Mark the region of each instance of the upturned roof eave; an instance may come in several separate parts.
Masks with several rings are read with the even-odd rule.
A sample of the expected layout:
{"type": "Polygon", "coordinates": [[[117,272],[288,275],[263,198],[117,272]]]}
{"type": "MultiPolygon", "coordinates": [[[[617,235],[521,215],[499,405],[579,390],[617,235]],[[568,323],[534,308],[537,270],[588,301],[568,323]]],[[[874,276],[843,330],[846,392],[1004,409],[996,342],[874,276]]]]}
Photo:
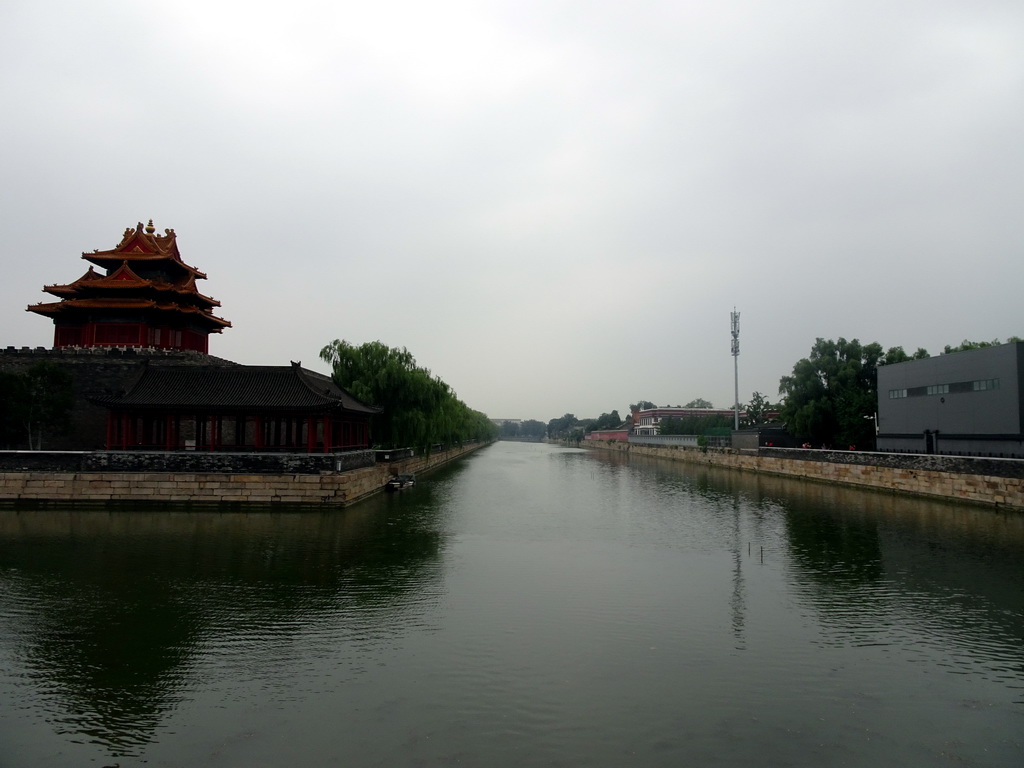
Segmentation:
{"type": "Polygon", "coordinates": [[[199,307],[186,307],[175,304],[160,304],[154,299],[88,298],[72,299],[63,299],[59,302],[39,303],[27,306],[26,311],[49,315],[107,310],[138,310],[182,315],[201,320],[212,327],[221,329],[233,327],[231,322],[199,307]]]}
{"type": "Polygon", "coordinates": [[[169,262],[198,279],[207,279],[207,275],[203,272],[170,255],[162,253],[129,252],[111,251],[98,251],[96,252],[83,252],[81,258],[101,267],[109,268],[111,262],[128,261],[164,261],[169,262]]]}
{"type": "Polygon", "coordinates": [[[66,285],[52,285],[44,286],[43,291],[52,295],[65,298],[79,297],[84,298],[91,298],[88,294],[92,293],[99,294],[108,291],[133,291],[150,290],[160,294],[172,294],[176,296],[187,297],[201,300],[197,303],[213,308],[222,306],[220,301],[205,295],[193,289],[184,288],[171,284],[141,279],[137,281],[124,280],[110,281],[90,281],[82,283],[74,283],[66,285]]]}

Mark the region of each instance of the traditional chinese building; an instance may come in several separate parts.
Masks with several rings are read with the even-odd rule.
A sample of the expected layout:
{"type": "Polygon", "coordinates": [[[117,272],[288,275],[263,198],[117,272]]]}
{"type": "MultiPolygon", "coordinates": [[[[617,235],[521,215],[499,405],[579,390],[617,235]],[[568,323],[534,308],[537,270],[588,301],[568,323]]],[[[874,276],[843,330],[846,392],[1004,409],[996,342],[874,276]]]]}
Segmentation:
{"type": "Polygon", "coordinates": [[[166,229],[164,235],[157,235],[151,219],[146,227],[140,222],[135,229],[127,228],[120,243],[114,249],[81,254],[91,265],[84,275],[69,284],[44,285],[44,291],[61,299],[56,302],[31,304],[26,310],[49,317],[54,321],[54,348],[119,346],[208,352],[208,336],[232,325],[212,312],[221,303],[199,292],[196,280],[206,279],[206,275],[183,261],[178,249],[174,230],[166,229]]]}
{"type": "Polygon", "coordinates": [[[75,411],[66,431],[48,436],[47,447],[57,450],[99,450],[331,453],[370,448],[370,417],[380,410],[359,401],[327,377],[293,363],[288,366],[248,366],[208,355],[208,337],[232,325],[212,312],[221,303],[197,291],[196,282],[207,276],[181,259],[173,229],[157,236],[152,223],[126,229],[121,242],[112,250],[83,253],[82,258],[92,263],[87,272],[73,283],[43,287],[60,301],[30,305],[27,310],[51,318],[55,326],[53,350],[6,347],[0,355],[0,370],[18,374],[41,362],[58,363],[73,379],[75,411]]]}
{"type": "Polygon", "coordinates": [[[109,409],[106,449],[326,452],[350,450],[369,447],[369,417],[380,410],[364,404],[334,384],[332,378],[303,368],[295,361],[289,366],[145,366],[137,381],[122,394],[94,400],[109,409]]]}

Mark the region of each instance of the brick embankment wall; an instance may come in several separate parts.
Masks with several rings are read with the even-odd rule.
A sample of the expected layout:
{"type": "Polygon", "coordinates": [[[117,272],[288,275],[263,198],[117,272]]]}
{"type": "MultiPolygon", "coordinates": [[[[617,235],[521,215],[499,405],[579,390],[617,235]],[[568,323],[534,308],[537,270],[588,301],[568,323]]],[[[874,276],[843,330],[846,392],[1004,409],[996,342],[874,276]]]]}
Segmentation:
{"type": "Polygon", "coordinates": [[[721,467],[922,496],[935,497],[1024,511],[1024,461],[1008,459],[988,459],[964,457],[765,448],[743,452],[724,449],[707,450],[631,445],[626,442],[584,442],[584,447],[721,467]]]}
{"type": "Polygon", "coordinates": [[[41,472],[32,471],[0,473],[0,503],[80,505],[179,503],[200,506],[247,505],[302,505],[342,507],[381,491],[393,474],[424,473],[465,455],[487,444],[477,443],[393,462],[348,471],[311,474],[262,474],[171,472],[41,472]]]}

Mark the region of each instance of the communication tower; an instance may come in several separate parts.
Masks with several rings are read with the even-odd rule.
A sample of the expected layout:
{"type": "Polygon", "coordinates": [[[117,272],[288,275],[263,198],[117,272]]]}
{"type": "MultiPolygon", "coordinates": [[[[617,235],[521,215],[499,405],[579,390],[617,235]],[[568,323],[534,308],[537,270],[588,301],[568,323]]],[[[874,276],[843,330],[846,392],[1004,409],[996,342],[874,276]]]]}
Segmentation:
{"type": "Polygon", "coordinates": [[[734,380],[735,384],[734,407],[734,429],[739,430],[739,398],[738,375],[739,337],[739,323],[740,313],[736,311],[735,307],[731,314],[731,333],[732,337],[731,352],[734,358],[734,380]]]}

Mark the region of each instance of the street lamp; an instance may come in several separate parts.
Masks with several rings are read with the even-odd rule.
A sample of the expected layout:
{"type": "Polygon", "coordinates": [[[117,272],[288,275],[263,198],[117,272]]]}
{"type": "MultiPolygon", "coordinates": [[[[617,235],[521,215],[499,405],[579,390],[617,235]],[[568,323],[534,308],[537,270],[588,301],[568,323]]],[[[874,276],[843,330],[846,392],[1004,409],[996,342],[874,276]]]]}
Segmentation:
{"type": "Polygon", "coordinates": [[[866,420],[873,420],[874,424],[874,428],[876,436],[878,435],[879,431],[879,427],[877,415],[877,412],[871,415],[866,415],[862,417],[866,420]]]}

